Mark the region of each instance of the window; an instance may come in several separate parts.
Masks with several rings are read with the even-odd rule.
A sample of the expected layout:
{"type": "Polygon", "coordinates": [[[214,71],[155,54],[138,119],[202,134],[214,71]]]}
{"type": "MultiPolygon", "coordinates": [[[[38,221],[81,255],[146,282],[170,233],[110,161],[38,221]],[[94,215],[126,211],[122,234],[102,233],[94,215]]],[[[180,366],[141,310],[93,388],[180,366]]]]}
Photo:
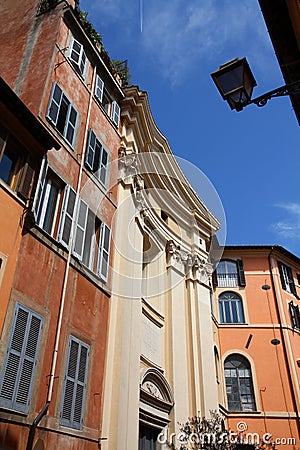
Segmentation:
{"type": "Polygon", "coordinates": [[[287,266],[279,261],[278,260],[278,264],[280,275],[282,286],[283,289],[292,294],[297,295],[295,285],[291,268],[287,266]]]}
{"type": "Polygon", "coordinates": [[[219,262],[216,271],[216,277],[215,284],[220,287],[225,287],[244,286],[246,285],[242,259],[240,260],[232,261],[228,260],[223,260],[219,262]]]}
{"type": "Polygon", "coordinates": [[[65,138],[69,143],[72,147],[74,142],[76,130],[78,113],[74,107],[58,85],[59,84],[54,83],[49,104],[48,108],[47,117],[50,121],[55,127],[65,138]]]}
{"type": "Polygon", "coordinates": [[[64,246],[69,249],[72,224],[74,221],[74,237],[72,245],[72,254],[87,267],[107,282],[108,276],[110,241],[110,228],[104,223],[89,209],[87,204],[79,196],[77,202],[77,210],[75,210],[76,206],[76,193],[71,186],[66,184],[47,166],[47,162],[44,160],[42,165],[35,196],[34,203],[34,211],[37,225],[58,241],[64,246]]]}
{"type": "Polygon", "coordinates": [[[246,358],[238,354],[234,354],[227,357],[224,364],[226,388],[228,407],[228,411],[256,411],[253,386],[250,363],[246,358]]]}
{"type": "Polygon", "coordinates": [[[99,75],[98,74],[96,78],[95,91],[95,95],[96,97],[102,105],[107,114],[111,119],[113,122],[117,127],[119,126],[120,116],[120,107],[118,103],[114,100],[111,99],[111,97],[105,88],[103,80],[101,79],[99,75]]]}
{"type": "Polygon", "coordinates": [[[77,429],[82,429],[85,396],[86,392],[87,376],[89,352],[89,346],[73,336],[70,336],[69,343],[66,369],[64,383],[62,403],[60,417],[61,426],[62,425],[77,429]]]}
{"type": "Polygon", "coordinates": [[[295,303],[291,302],[289,304],[289,310],[292,327],[295,328],[300,329],[300,315],[299,306],[293,304],[295,303]]]}
{"type": "Polygon", "coordinates": [[[243,309],[242,301],[240,297],[236,293],[232,292],[223,292],[219,297],[219,305],[220,319],[220,323],[245,323],[243,309]]]}
{"type": "Polygon", "coordinates": [[[7,130],[0,126],[0,179],[17,192],[19,196],[25,200],[29,199],[34,180],[35,170],[35,164],[27,151],[7,130]]]}
{"type": "Polygon", "coordinates": [[[95,134],[92,129],[90,129],[85,161],[85,164],[94,174],[101,182],[104,185],[106,185],[108,168],[108,153],[97,138],[95,134]]]}
{"type": "Polygon", "coordinates": [[[43,318],[39,315],[24,306],[17,303],[15,311],[2,372],[0,378],[0,406],[21,412],[26,413],[28,412],[37,360],[40,341],[43,323],[43,318]]]}
{"type": "Polygon", "coordinates": [[[139,437],[139,450],[156,450],[157,448],[157,440],[159,432],[159,431],[152,428],[141,425],[140,424],[139,437]]]}
{"type": "Polygon", "coordinates": [[[84,50],[83,45],[73,38],[71,40],[70,46],[69,57],[75,68],[82,76],[84,76],[86,65],[86,55],[84,50]]]}

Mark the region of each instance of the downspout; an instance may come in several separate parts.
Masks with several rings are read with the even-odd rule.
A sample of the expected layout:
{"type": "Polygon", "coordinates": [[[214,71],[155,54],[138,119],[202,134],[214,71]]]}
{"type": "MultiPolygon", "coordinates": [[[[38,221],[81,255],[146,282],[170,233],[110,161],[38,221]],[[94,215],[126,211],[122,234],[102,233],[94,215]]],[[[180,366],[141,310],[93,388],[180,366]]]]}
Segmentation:
{"type": "Polygon", "coordinates": [[[296,414],[297,420],[297,424],[298,434],[300,437],[300,418],[297,405],[297,401],[295,393],[294,388],[293,382],[291,374],[289,370],[289,360],[288,355],[282,323],[282,319],[279,306],[278,297],[276,292],[276,288],[273,274],[271,260],[271,256],[274,250],[273,246],[268,256],[269,268],[271,277],[271,281],[272,287],[274,294],[276,310],[279,321],[280,333],[282,341],[284,358],[287,370],[286,370],[288,377],[289,385],[291,393],[293,406],[296,414]]]}
{"type": "Polygon", "coordinates": [[[26,450],[32,450],[33,442],[36,428],[38,424],[47,412],[52,399],[53,390],[58,352],[60,342],[62,322],[63,318],[64,310],[70,267],[74,235],[75,227],[75,215],[78,207],[79,195],[81,189],[82,179],[86,148],[92,101],[95,84],[97,67],[95,65],[94,69],[87,114],[81,158],[80,168],[78,177],[74,210],[75,213],[71,228],[70,235],[68,254],[65,271],[58,318],[52,362],[49,380],[47,399],[46,403],[31,425],[28,437],[26,450]]]}
{"type": "Polygon", "coordinates": [[[30,427],[30,429],[27,442],[26,450],[32,450],[33,443],[35,434],[35,431],[38,425],[41,420],[46,414],[48,410],[50,403],[48,400],[42,409],[36,417],[30,427]]]}

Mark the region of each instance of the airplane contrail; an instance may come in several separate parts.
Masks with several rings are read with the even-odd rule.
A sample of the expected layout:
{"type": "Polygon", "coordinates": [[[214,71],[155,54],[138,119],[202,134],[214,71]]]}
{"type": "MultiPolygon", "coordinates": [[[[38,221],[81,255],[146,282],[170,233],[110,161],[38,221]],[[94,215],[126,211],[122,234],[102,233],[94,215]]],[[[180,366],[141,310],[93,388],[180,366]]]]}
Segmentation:
{"type": "Polygon", "coordinates": [[[140,30],[142,34],[143,28],[143,0],[140,0],[140,30]]]}

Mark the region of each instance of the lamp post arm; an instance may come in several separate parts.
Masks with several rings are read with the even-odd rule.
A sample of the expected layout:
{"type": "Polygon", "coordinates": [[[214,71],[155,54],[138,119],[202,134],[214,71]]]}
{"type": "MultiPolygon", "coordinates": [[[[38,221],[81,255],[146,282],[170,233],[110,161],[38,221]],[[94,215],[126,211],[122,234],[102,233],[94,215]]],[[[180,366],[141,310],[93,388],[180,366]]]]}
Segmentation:
{"type": "Polygon", "coordinates": [[[289,84],[288,84],[268,92],[260,96],[249,101],[247,104],[251,104],[253,103],[257,105],[259,107],[265,106],[268,101],[273,98],[282,96],[291,95],[295,94],[298,95],[300,94],[300,80],[297,81],[289,84]]]}

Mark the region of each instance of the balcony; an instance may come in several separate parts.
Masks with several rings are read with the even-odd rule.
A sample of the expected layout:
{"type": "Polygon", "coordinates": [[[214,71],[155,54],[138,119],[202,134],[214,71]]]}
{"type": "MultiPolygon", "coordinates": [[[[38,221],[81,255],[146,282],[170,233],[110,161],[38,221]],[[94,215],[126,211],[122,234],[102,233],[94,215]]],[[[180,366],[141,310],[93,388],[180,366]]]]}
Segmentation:
{"type": "Polygon", "coordinates": [[[217,282],[218,287],[235,287],[239,285],[238,273],[227,273],[221,274],[223,273],[217,273],[217,282]]]}

